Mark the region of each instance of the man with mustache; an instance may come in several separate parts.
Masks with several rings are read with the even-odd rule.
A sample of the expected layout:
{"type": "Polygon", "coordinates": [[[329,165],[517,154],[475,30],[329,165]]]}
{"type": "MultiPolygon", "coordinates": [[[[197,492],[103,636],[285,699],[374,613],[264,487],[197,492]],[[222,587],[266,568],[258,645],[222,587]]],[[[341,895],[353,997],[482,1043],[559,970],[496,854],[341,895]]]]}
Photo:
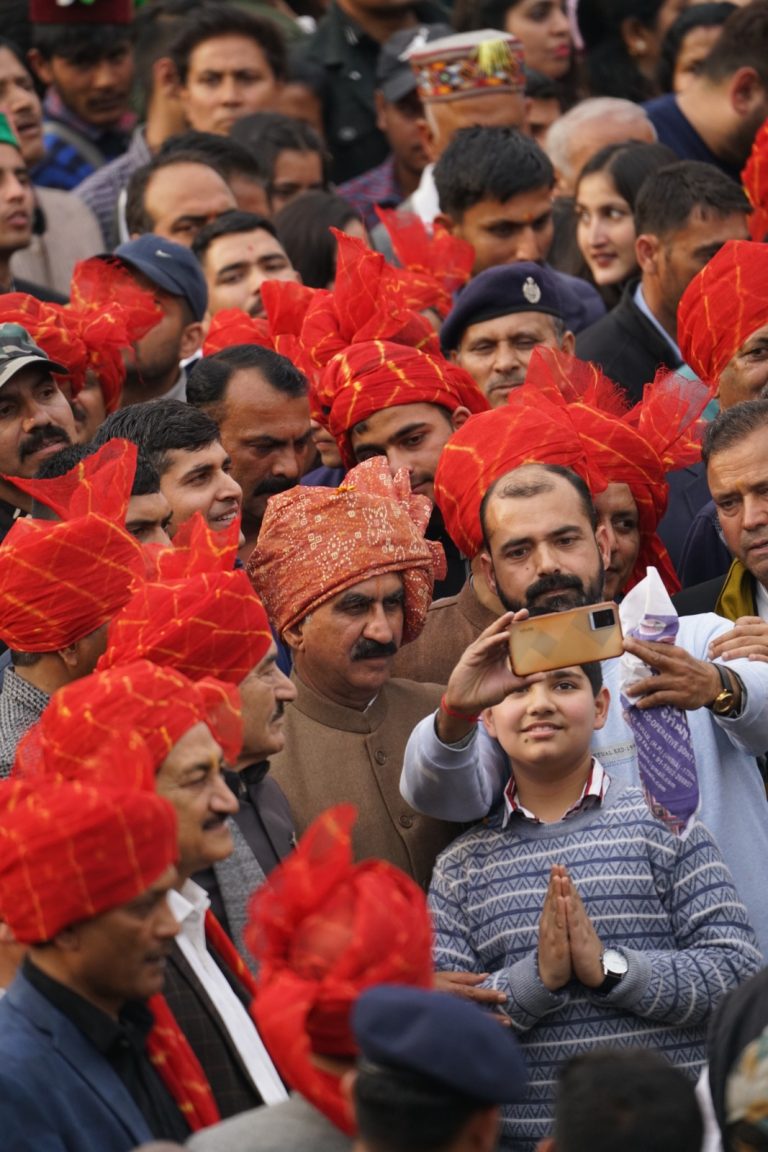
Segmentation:
{"type": "Polygon", "coordinates": [[[436,577],[444,562],[439,546],[423,538],[431,507],[426,497],[412,495],[404,469],[392,477],[386,461],[378,457],[352,469],[339,489],[299,486],[269,500],[258,543],[247,569],[267,608],[273,626],[292,650],[297,697],[286,715],[284,749],[272,758],[272,773],[286,794],[299,834],[329,805],[352,801],[360,813],[353,839],[356,859],[373,856],[387,859],[426,887],[436,854],[457,834],[453,825],[422,819],[399,796],[397,782],[408,730],[440,700],[440,687],[391,679],[392,660],[400,645],[417,637],[423,625],[436,577]]]}
{"type": "Polygon", "coordinates": [[[240,556],[246,560],[256,544],[269,496],[287,491],[297,485],[310,459],[311,449],[308,385],[305,377],[288,359],[258,345],[235,345],[199,361],[189,375],[187,401],[217,422],[222,444],[232,459],[232,475],[243,490],[242,529],[245,540],[240,556]]]}
{"type": "MultiPolygon", "coordinates": [[[[768,824],[765,791],[754,757],[768,748],[768,716],[764,705],[768,688],[768,666],[742,657],[714,664],[710,646],[732,626],[712,613],[681,618],[676,644],[653,644],[626,637],[625,650],[645,662],[653,672],[625,693],[643,709],[666,705],[685,711],[695,758],[700,802],[697,816],[712,834],[733,877],[764,952],[768,949],[768,922],[763,881],[753,862],[768,850],[768,824]]],[[[576,472],[553,465],[527,464],[509,471],[487,485],[480,512],[485,545],[482,562],[489,584],[510,614],[523,610],[556,611],[602,599],[606,546],[587,488],[576,472]]],[[[509,670],[508,634],[518,616],[504,614],[471,643],[453,670],[439,711],[419,724],[409,740],[401,788],[405,798],[419,810],[444,819],[479,820],[499,798],[510,772],[500,747],[475,720],[484,707],[499,703],[522,682],[509,670]]],[[[639,780],[635,739],[623,712],[619,689],[619,661],[604,662],[605,681],[611,696],[606,724],[591,747],[610,775],[620,782],[639,780]]]]}

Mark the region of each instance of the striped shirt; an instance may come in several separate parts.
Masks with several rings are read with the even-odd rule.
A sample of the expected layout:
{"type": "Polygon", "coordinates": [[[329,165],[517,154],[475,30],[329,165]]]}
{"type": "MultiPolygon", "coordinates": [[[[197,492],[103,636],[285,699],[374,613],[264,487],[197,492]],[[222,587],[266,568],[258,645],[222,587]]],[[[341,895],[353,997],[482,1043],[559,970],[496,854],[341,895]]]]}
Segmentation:
{"type": "MultiPolygon", "coordinates": [[[[580,811],[601,804],[609,786],[610,779],[598,761],[593,758],[585,784],[577,801],[566,810],[561,819],[565,820],[580,811]]],[[[505,813],[502,819],[502,827],[506,827],[511,816],[515,814],[537,823],[543,823],[538,817],[519,802],[517,798],[517,784],[511,775],[504,793],[505,813]]]]}

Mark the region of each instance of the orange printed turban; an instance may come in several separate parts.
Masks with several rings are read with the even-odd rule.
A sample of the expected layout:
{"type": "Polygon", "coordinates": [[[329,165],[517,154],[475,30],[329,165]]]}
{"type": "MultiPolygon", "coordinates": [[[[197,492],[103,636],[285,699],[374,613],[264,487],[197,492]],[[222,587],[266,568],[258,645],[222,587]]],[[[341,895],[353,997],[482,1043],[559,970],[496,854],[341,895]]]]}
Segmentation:
{"type": "Polygon", "coordinates": [[[507,405],[471,417],[450,437],[441,454],[435,477],[435,501],[441,511],[447,531],[462,553],[472,559],[484,546],[479,512],[484,495],[496,480],[508,472],[529,463],[555,464],[570,468],[583,478],[592,492],[603,491],[606,481],[588,454],[575,428],[569,407],[556,389],[551,396],[527,384],[511,391],[507,405]]]}
{"type": "Polygon", "coordinates": [[[106,650],[97,667],[102,670],[142,659],[177,670],[194,681],[212,675],[229,683],[239,684],[265,656],[273,640],[266,613],[244,570],[233,570],[238,543],[239,527],[237,522],[223,533],[212,533],[198,512],[174,537],[174,547],[161,550],[155,557],[156,579],[143,585],[109,624],[106,650]]]}
{"type": "Polygon", "coordinates": [[[146,744],[155,772],[181,737],[198,723],[206,723],[231,764],[237,759],[242,745],[242,722],[238,689],[210,678],[193,683],[176,670],[159,667],[144,660],[105,671],[99,671],[75,681],[54,694],[37,724],[25,735],[17,750],[13,773],[27,777],[41,773],[75,779],[81,778],[83,761],[102,760],[104,778],[121,785],[119,760],[115,765],[100,752],[105,745],[113,746],[115,734],[137,734],[146,744]]]}
{"type": "Polygon", "coordinates": [[[429,499],[411,493],[407,470],[401,469],[393,479],[385,459],[377,456],[352,469],[338,489],[299,486],[269,499],[256,547],[248,562],[248,572],[263,600],[270,618],[279,633],[354,584],[390,572],[402,573],[405,598],[403,643],[415,639],[421,631],[432,596],[434,581],[445,572],[442,546],[423,538],[432,508],[429,499]]]}
{"type": "MultiPolygon", "coordinates": [[[[90,783],[51,779],[42,789],[37,781],[11,779],[0,783],[0,914],[20,943],[35,944],[51,940],[62,930],[80,921],[90,919],[128,902],[145,892],[177,859],[176,813],[168,801],[155,795],[126,789],[95,787],[90,783]]],[[[114,763],[114,775],[119,780],[122,766],[118,758],[114,763]]]]}
{"type": "Polygon", "coordinates": [[[707,385],[716,386],[724,369],[740,348],[754,332],[768,323],[768,248],[765,244],[748,241],[728,241],[694,278],[684,292],[678,310],[678,341],[685,361],[707,385]]]}
{"type": "Polygon", "coordinates": [[[452,412],[464,406],[472,413],[485,412],[490,405],[468,372],[439,355],[431,355],[403,345],[384,341],[374,341],[352,345],[328,364],[318,384],[317,398],[325,413],[326,425],[337,441],[345,465],[349,467],[355,464],[350,432],[355,425],[382,410],[401,405],[424,403],[438,405],[452,412]]]}
{"type": "Polygon", "coordinates": [[[353,1117],[339,1090],[339,1078],[315,1067],[310,1054],[353,1057],[358,1053],[350,1025],[350,1012],[362,990],[383,983],[430,987],[432,982],[431,927],[424,894],[409,877],[382,859],[352,863],[351,830],[357,816],[353,806],[342,805],[324,812],[307,830],[294,853],[275,869],[252,899],[246,942],[260,964],[257,996],[252,1009],[261,1034],[283,1078],[345,1132],[354,1133],[353,1117]]]}
{"type": "Polygon", "coordinates": [[[416,309],[433,308],[444,318],[452,307],[454,294],[469,280],[475,261],[474,247],[468,242],[453,235],[438,223],[431,235],[420,217],[413,213],[377,207],[376,212],[390,238],[395,256],[409,278],[403,287],[411,307],[416,309]]]}
{"type": "Polygon", "coordinates": [[[52,652],[74,643],[103,625],[126,603],[143,578],[145,566],[142,548],[123,528],[135,467],[136,447],[117,440],[109,452],[102,451],[80,462],[67,476],[49,481],[27,480],[15,477],[11,480],[66,518],[60,523],[23,518],[16,521],[0,547],[0,638],[12,649],[24,652],[52,652]]]}
{"type": "Polygon", "coordinates": [[[754,139],[751,153],[746,165],[741,174],[742,183],[753,209],[748,219],[749,229],[752,240],[762,243],[768,234],[768,121],[766,119],[754,139]]]}

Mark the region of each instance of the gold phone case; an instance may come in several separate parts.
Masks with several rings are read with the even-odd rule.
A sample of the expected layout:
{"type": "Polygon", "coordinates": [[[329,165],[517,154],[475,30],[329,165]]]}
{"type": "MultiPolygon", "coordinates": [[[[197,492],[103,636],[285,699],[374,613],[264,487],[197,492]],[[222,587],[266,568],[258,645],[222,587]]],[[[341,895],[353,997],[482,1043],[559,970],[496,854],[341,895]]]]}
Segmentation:
{"type": "Polygon", "coordinates": [[[622,655],[622,633],[617,606],[612,601],[596,604],[535,617],[511,625],[509,647],[512,670],[520,676],[601,660],[622,655]]]}

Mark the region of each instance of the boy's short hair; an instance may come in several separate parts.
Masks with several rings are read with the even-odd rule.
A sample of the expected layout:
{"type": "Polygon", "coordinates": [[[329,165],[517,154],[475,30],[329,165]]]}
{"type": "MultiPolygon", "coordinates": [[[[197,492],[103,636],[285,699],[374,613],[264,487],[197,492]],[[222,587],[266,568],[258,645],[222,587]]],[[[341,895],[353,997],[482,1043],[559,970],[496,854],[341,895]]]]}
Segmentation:
{"type": "Polygon", "coordinates": [[[602,672],[602,664],[598,661],[593,661],[579,665],[588,680],[592,689],[593,695],[596,698],[603,686],[604,680],[602,672]]]}
{"type": "Polygon", "coordinates": [[[434,175],[441,211],[459,221],[466,211],[483,201],[492,199],[505,204],[514,196],[540,188],[552,189],[555,179],[553,166],[543,149],[530,137],[511,127],[475,127],[459,129],[435,165],[434,175]]]}

